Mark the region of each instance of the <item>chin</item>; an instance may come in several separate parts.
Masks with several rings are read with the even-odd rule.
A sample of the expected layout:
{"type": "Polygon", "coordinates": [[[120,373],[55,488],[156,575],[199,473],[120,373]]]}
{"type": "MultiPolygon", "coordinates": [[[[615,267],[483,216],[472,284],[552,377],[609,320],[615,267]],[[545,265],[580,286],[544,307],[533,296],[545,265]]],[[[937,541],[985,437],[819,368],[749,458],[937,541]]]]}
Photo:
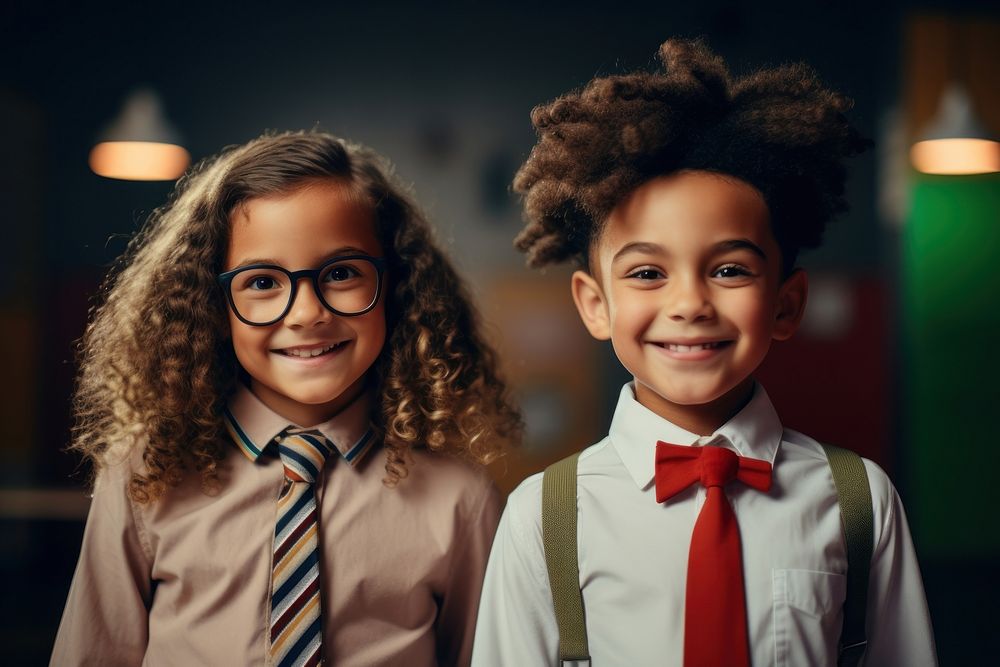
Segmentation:
{"type": "Polygon", "coordinates": [[[708,404],[724,395],[726,391],[694,388],[659,388],[652,385],[646,385],[663,400],[676,405],[689,406],[695,406],[708,404]]]}
{"type": "Polygon", "coordinates": [[[337,392],[320,392],[301,394],[303,393],[289,393],[288,396],[294,401],[300,404],[307,405],[318,406],[333,402],[343,394],[346,389],[342,389],[337,392]]]}

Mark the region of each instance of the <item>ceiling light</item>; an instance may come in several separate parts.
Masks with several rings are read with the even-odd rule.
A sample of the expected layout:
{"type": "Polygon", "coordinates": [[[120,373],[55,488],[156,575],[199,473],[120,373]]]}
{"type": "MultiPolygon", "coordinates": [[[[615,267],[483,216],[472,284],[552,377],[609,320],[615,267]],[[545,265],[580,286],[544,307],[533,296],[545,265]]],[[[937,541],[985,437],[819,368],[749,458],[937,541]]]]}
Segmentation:
{"type": "Polygon", "coordinates": [[[100,140],[91,151],[89,161],[91,169],[97,174],[108,178],[147,181],[173,180],[182,175],[190,162],[190,154],[180,144],[179,134],[167,120],[163,112],[159,97],[152,89],[143,88],[134,91],[127,97],[120,113],[101,133],[100,140]]]}

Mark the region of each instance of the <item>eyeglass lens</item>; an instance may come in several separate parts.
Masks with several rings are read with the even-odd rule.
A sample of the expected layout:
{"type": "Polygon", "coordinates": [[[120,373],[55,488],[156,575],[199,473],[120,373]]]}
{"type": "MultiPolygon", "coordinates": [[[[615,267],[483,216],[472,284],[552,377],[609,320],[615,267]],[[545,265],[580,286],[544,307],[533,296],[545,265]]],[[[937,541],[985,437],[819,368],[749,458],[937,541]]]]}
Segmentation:
{"type": "MultiPolygon", "coordinates": [[[[276,269],[260,268],[248,268],[233,277],[230,287],[234,307],[243,318],[254,323],[266,323],[278,319],[289,305],[293,291],[289,274],[276,269]]],[[[354,314],[363,312],[371,306],[377,295],[379,275],[374,263],[362,258],[354,258],[327,264],[318,276],[319,296],[330,308],[344,314],[354,314]]],[[[310,289],[311,285],[302,285],[298,288],[310,289]]]]}

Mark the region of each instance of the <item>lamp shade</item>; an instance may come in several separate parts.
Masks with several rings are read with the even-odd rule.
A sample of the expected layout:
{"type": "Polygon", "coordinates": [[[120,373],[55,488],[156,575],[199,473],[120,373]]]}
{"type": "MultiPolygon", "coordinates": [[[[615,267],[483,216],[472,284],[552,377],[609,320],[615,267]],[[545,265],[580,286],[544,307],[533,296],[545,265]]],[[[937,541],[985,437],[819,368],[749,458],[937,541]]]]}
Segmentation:
{"type": "Polygon", "coordinates": [[[933,174],[980,174],[1000,171],[1000,143],[994,140],[991,134],[976,118],[971,99],[966,89],[961,84],[953,82],[945,89],[937,112],[918,142],[913,145],[910,152],[911,162],[918,171],[933,174]]]}
{"type": "Polygon", "coordinates": [[[100,134],[99,141],[90,152],[89,163],[92,170],[99,175],[114,179],[152,181],[177,179],[184,172],[190,162],[190,154],[180,144],[179,134],[166,118],[163,112],[159,96],[151,88],[141,88],[134,91],[127,97],[120,113],[100,134]]]}

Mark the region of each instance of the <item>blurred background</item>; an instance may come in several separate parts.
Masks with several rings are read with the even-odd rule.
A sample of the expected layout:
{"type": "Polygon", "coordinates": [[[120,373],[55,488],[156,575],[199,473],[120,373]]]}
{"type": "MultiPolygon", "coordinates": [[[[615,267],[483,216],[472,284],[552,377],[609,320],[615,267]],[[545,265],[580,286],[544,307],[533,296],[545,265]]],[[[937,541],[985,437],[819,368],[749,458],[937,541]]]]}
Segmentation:
{"type": "MultiPolygon", "coordinates": [[[[737,73],[789,61],[807,61],[832,85],[856,99],[852,118],[878,147],[852,164],[850,211],[829,227],[824,248],[802,257],[813,281],[802,335],[776,347],[760,374],[786,425],[869,456],[889,471],[903,497],[921,562],[942,665],[984,664],[1000,612],[1000,525],[993,511],[992,474],[1000,465],[995,433],[998,313],[996,259],[1000,254],[1000,174],[931,175],[916,171],[909,150],[919,139],[1000,135],[1000,10],[993,2],[823,2],[574,3],[571,10],[540,2],[414,4],[398,3],[197,3],[61,4],[7,0],[0,11],[0,212],[0,370],[0,575],[5,583],[0,622],[6,664],[45,664],[77,557],[87,506],[87,471],[64,448],[68,444],[75,343],[83,331],[91,300],[109,266],[150,211],[164,202],[174,182],[110,179],[91,170],[90,153],[99,142],[138,137],[177,145],[194,161],[269,130],[320,128],[369,145],[392,159],[421,202],[472,288],[526,414],[528,431],[523,450],[493,470],[504,492],[549,462],[604,436],[624,374],[608,346],[589,340],[570,303],[566,268],[529,273],[510,244],[521,218],[508,184],[534,142],[529,109],[598,75],[652,66],[658,45],[669,36],[704,36],[737,73]]],[[[94,169],[109,173],[95,153],[94,169]]]]}

